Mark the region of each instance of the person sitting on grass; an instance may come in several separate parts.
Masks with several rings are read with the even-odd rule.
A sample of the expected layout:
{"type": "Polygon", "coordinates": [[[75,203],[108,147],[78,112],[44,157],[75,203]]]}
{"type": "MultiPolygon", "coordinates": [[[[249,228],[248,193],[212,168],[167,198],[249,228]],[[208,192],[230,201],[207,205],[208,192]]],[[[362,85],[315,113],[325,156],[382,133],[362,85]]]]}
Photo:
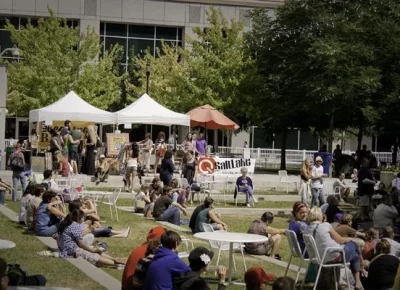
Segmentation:
{"type": "Polygon", "coordinates": [[[145,213],[149,210],[151,203],[151,201],[149,191],[149,184],[143,183],[140,188],[139,192],[135,195],[135,203],[134,207],[135,213],[145,213]]]}
{"type": "MultiPolygon", "coordinates": [[[[214,254],[213,252],[203,247],[197,247],[191,251],[188,258],[191,271],[187,273],[182,277],[175,280],[175,290],[190,290],[194,289],[205,290],[211,290],[207,282],[201,275],[207,271],[214,254]]],[[[218,290],[225,290],[226,288],[225,284],[226,276],[226,267],[222,266],[218,266],[217,272],[219,277],[218,290]]]]}
{"type": "Polygon", "coordinates": [[[180,225],[180,210],[185,215],[187,215],[186,209],[179,204],[180,203],[175,202],[171,199],[172,193],[172,188],[167,186],[168,187],[164,187],[164,191],[162,195],[155,201],[153,212],[153,217],[158,221],[167,221],[176,225],[180,225]]]}
{"type": "Polygon", "coordinates": [[[374,227],[381,228],[383,228],[387,226],[393,226],[394,222],[398,215],[398,213],[397,209],[393,206],[391,197],[388,195],[383,195],[382,197],[382,201],[373,212],[373,223],[374,227]]]}
{"type": "Polygon", "coordinates": [[[383,290],[392,289],[395,279],[397,271],[400,262],[398,258],[390,255],[391,251],[391,246],[388,241],[384,239],[377,243],[376,248],[376,252],[374,257],[370,262],[369,266],[368,277],[364,284],[364,288],[367,290],[383,290]]]}
{"type": "Polygon", "coordinates": [[[235,201],[238,193],[241,192],[245,193],[246,197],[246,206],[250,208],[250,201],[252,201],[257,204],[258,200],[253,196],[253,190],[254,188],[253,183],[251,178],[247,176],[248,172],[248,170],[246,167],[242,167],[241,170],[241,176],[237,178],[235,191],[234,196],[235,201]]]}
{"type": "Polygon", "coordinates": [[[105,158],[105,154],[101,154],[98,161],[97,159],[95,163],[96,173],[95,171],[96,184],[97,186],[100,182],[104,182],[107,183],[108,178],[109,174],[109,164],[105,158]]]}
{"type": "Polygon", "coordinates": [[[173,289],[173,283],[175,278],[183,275],[190,271],[190,269],[179,257],[177,253],[177,249],[181,242],[181,238],[178,233],[171,231],[166,231],[161,238],[161,246],[156,251],[153,259],[147,271],[144,285],[144,289],[173,289]]]}
{"type": "Polygon", "coordinates": [[[59,194],[60,190],[56,182],[52,179],[53,175],[53,171],[48,169],[43,172],[43,176],[44,178],[41,184],[47,186],[47,190],[52,191],[59,194]]]}
{"type": "Polygon", "coordinates": [[[376,245],[379,241],[379,231],[375,228],[370,228],[365,234],[365,245],[361,252],[363,260],[367,260],[370,261],[374,255],[375,251],[375,247],[376,245]]]}
{"type": "Polygon", "coordinates": [[[187,198],[187,191],[184,189],[180,188],[179,183],[177,179],[172,179],[171,184],[171,186],[173,190],[172,196],[172,200],[175,202],[177,202],[183,206],[184,208],[187,198]]]}
{"type": "Polygon", "coordinates": [[[155,177],[150,184],[149,188],[150,200],[151,202],[149,208],[145,213],[144,211],[144,216],[147,218],[151,218],[153,217],[154,205],[156,200],[162,195],[163,191],[163,187],[160,178],[156,177],[155,177]]]}
{"type": "Polygon", "coordinates": [[[342,211],[338,208],[339,202],[339,201],[335,196],[331,195],[327,198],[327,200],[328,206],[325,213],[327,218],[327,222],[329,223],[333,223],[334,221],[335,215],[338,213],[342,213],[342,211]]]}
{"type": "Polygon", "coordinates": [[[152,228],[149,232],[147,236],[146,242],[134,249],[129,256],[124,269],[122,277],[122,290],[131,290],[132,284],[132,280],[137,268],[138,263],[141,259],[146,257],[147,250],[150,246],[150,242],[155,241],[159,241],[161,237],[166,231],[164,227],[159,226],[152,228]]]}
{"type": "Polygon", "coordinates": [[[102,226],[100,222],[100,217],[97,215],[95,207],[91,201],[92,200],[85,200],[77,199],[70,202],[69,205],[69,212],[71,212],[78,209],[82,210],[85,214],[85,222],[81,224],[83,236],[90,233],[96,238],[101,237],[126,238],[129,236],[130,230],[130,226],[125,230],[114,230],[109,226],[102,226]]]}
{"type": "Polygon", "coordinates": [[[207,208],[211,207],[209,206],[215,201],[210,197],[206,197],[204,200],[203,204],[200,205],[196,207],[191,216],[189,224],[189,228],[191,229],[193,234],[195,233],[196,223],[197,218],[198,214],[204,209],[207,208]]]}
{"type": "Polygon", "coordinates": [[[62,219],[66,217],[65,211],[62,205],[62,201],[57,197],[55,193],[51,191],[47,191],[43,194],[42,201],[37,210],[36,222],[35,229],[36,234],[39,236],[51,237],[57,233],[58,227],[62,219]]]}
{"type": "Polygon", "coordinates": [[[32,198],[34,197],[34,191],[36,184],[35,182],[31,181],[26,188],[22,195],[20,203],[19,222],[22,225],[26,225],[26,214],[27,206],[32,198]]]}
{"type": "Polygon", "coordinates": [[[213,208],[213,200],[211,203],[207,203],[207,207],[206,207],[197,214],[195,226],[195,233],[202,232],[204,232],[203,223],[210,224],[212,227],[214,231],[223,230],[227,230],[227,226],[219,217],[214,211],[213,208]]]}
{"type": "Polygon", "coordinates": [[[275,275],[271,273],[266,273],[262,267],[257,266],[249,269],[248,269],[244,275],[244,279],[246,286],[246,290],[266,290],[268,289],[267,284],[275,280],[275,275]]]}
{"type": "Polygon", "coordinates": [[[365,243],[363,239],[365,238],[365,234],[357,231],[356,229],[352,228],[353,218],[353,216],[349,214],[345,214],[340,221],[340,224],[335,227],[336,232],[342,237],[353,237],[354,242],[362,249],[365,245],[365,243]]]}
{"type": "Polygon", "coordinates": [[[131,280],[132,281],[132,285],[127,289],[134,290],[141,290],[143,289],[147,271],[154,257],[154,255],[156,251],[161,244],[161,243],[159,239],[154,239],[149,242],[147,248],[146,252],[144,257],[139,260],[137,264],[136,269],[131,280]]]}
{"type": "Polygon", "coordinates": [[[245,243],[245,250],[249,253],[255,255],[268,255],[276,259],[280,260],[281,258],[279,254],[277,253],[280,247],[282,241],[282,237],[285,233],[285,229],[277,229],[270,226],[273,222],[274,216],[271,212],[265,212],[261,217],[261,219],[253,221],[249,228],[247,233],[252,234],[262,235],[268,237],[268,241],[259,243],[245,243]]]}
{"type": "Polygon", "coordinates": [[[275,280],[272,286],[272,290],[295,290],[295,281],[293,278],[289,277],[280,277],[275,280]]]}
{"type": "Polygon", "coordinates": [[[396,257],[400,257],[400,243],[394,240],[394,232],[392,227],[388,226],[386,227],[385,227],[382,233],[382,238],[383,240],[387,240],[390,243],[391,247],[391,255],[395,256],[396,257]]]}
{"type": "Polygon", "coordinates": [[[26,223],[29,231],[30,230],[34,230],[35,228],[36,221],[37,215],[37,211],[42,201],[42,196],[45,191],[45,186],[41,185],[37,185],[34,190],[34,196],[29,202],[27,206],[26,215],[26,223]]]}
{"type": "Polygon", "coordinates": [[[118,264],[125,264],[127,260],[120,258],[116,258],[104,253],[104,248],[93,247],[84,243],[82,237],[82,232],[80,224],[84,222],[85,215],[83,211],[76,209],[68,214],[68,215],[60,225],[58,231],[59,237],[58,242],[58,246],[60,257],[65,258],[76,258],[80,257],[95,265],[99,265],[114,266],[118,264]]]}

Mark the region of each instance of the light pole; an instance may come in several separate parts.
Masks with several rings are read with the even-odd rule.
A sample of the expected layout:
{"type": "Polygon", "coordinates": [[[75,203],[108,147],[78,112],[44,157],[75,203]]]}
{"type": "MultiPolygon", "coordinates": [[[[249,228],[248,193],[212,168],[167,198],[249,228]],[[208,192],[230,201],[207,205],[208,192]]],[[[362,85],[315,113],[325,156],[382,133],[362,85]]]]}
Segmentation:
{"type": "Polygon", "coordinates": [[[149,92],[149,80],[151,72],[150,64],[149,60],[146,65],[146,94],[150,93],[149,92]]]}

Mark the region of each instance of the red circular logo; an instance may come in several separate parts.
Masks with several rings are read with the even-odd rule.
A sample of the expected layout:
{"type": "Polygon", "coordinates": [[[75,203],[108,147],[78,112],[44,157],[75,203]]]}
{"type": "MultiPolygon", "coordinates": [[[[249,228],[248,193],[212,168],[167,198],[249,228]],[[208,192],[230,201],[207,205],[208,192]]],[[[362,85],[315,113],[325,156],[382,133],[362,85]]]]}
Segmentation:
{"type": "Polygon", "coordinates": [[[205,174],[212,174],[215,172],[216,168],[216,163],[214,159],[213,158],[205,157],[200,157],[199,160],[198,164],[200,172],[204,173],[205,174]]]}

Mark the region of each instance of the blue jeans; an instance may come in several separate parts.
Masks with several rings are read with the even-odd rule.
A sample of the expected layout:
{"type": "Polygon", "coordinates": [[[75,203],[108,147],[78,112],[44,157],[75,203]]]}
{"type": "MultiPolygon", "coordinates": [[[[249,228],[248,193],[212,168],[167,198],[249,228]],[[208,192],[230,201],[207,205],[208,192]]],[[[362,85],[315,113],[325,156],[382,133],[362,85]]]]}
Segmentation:
{"type": "Polygon", "coordinates": [[[12,200],[13,202],[17,201],[17,191],[18,181],[20,181],[22,186],[22,191],[24,192],[27,186],[27,180],[24,171],[13,171],[12,177],[13,181],[13,187],[12,200]]]}
{"type": "Polygon", "coordinates": [[[5,190],[0,190],[0,204],[4,205],[5,203],[5,192],[6,194],[5,190]]]}
{"type": "Polygon", "coordinates": [[[103,228],[99,228],[93,231],[92,233],[94,236],[95,237],[111,237],[112,235],[112,229],[109,227],[101,227],[103,228]]]}
{"type": "Polygon", "coordinates": [[[352,242],[349,242],[345,244],[344,249],[346,262],[348,262],[350,263],[350,267],[353,272],[359,272],[361,271],[360,262],[360,255],[359,248],[356,243],[352,242]]]}
{"type": "Polygon", "coordinates": [[[312,207],[317,206],[320,206],[324,204],[325,203],[325,199],[324,195],[323,188],[312,188],[312,199],[311,203],[312,207]],[[318,200],[320,204],[318,205],[318,200]]]}
{"type": "Polygon", "coordinates": [[[49,237],[50,237],[57,233],[58,229],[58,227],[57,225],[53,225],[45,228],[37,229],[36,228],[36,233],[38,236],[49,237]]]}
{"type": "Polygon", "coordinates": [[[176,207],[172,206],[171,206],[161,215],[155,220],[160,221],[167,221],[174,224],[179,226],[180,224],[180,209],[176,207]]]}
{"type": "Polygon", "coordinates": [[[247,186],[247,187],[244,186],[240,186],[238,189],[239,192],[241,192],[245,193],[246,197],[246,203],[249,203],[250,197],[254,196],[253,195],[253,190],[251,186],[247,186]]]}

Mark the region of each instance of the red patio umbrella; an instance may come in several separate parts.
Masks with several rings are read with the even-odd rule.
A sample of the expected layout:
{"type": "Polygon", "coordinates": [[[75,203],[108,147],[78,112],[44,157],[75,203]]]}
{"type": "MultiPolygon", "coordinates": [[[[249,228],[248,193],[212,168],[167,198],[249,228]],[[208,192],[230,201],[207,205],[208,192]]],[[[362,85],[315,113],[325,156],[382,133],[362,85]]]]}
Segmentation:
{"type": "Polygon", "coordinates": [[[195,127],[198,126],[213,130],[219,129],[234,130],[238,129],[239,127],[235,122],[231,120],[223,114],[211,106],[207,104],[196,108],[192,110],[187,113],[190,117],[191,121],[191,127],[195,127]]]}

